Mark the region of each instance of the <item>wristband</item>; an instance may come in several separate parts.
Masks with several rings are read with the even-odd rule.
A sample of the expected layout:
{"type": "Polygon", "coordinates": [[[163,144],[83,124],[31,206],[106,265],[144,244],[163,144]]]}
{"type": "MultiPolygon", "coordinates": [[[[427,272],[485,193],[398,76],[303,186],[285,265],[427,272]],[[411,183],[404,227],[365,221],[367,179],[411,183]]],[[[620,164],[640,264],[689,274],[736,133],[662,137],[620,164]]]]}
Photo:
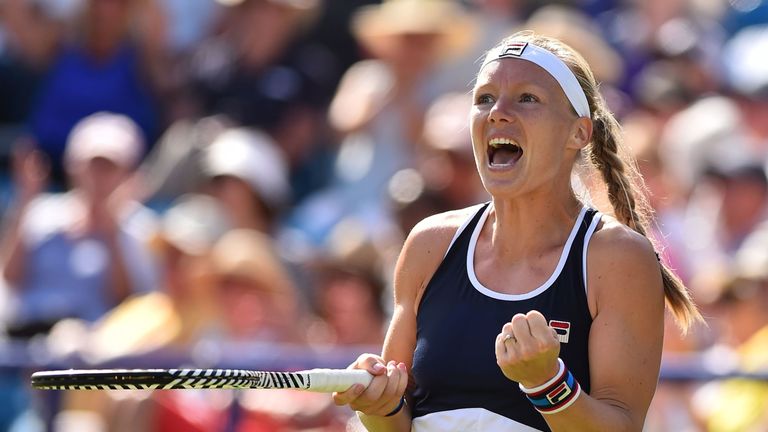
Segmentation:
{"type": "Polygon", "coordinates": [[[406,405],[405,396],[403,395],[400,400],[400,401],[396,407],[389,413],[384,416],[387,417],[393,416],[400,412],[405,405],[406,405]]]}
{"type": "Polygon", "coordinates": [[[574,403],[580,394],[581,390],[579,383],[571,373],[565,366],[563,361],[558,358],[559,368],[558,372],[554,377],[543,384],[534,388],[529,389],[520,384],[519,386],[528,399],[541,414],[551,414],[559,412],[567,408],[574,403]]]}

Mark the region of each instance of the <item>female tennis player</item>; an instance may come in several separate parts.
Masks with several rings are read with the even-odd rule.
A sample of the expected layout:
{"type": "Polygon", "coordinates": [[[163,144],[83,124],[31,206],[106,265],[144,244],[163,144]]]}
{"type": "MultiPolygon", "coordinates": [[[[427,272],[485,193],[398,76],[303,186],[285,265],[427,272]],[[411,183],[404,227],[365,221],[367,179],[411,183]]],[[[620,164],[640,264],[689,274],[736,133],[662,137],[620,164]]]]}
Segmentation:
{"type": "Polygon", "coordinates": [[[618,123],[605,106],[590,68],[579,54],[558,40],[525,32],[513,35],[488,52],[474,85],[470,124],[475,161],[484,186],[493,198],[487,204],[428,217],[409,234],[396,267],[394,312],[381,355],[363,354],[349,368],[365,369],[376,376],[368,387],[357,385],[333,396],[336,403],[350,405],[370,431],[640,431],[657,383],[662,347],[665,300],[684,329],[701,317],[681,282],[660,261],[647,235],[649,216],[642,180],[622,150],[618,123]],[[580,167],[598,171],[603,181],[592,181],[606,193],[609,206],[602,214],[574,184],[580,167]]]}

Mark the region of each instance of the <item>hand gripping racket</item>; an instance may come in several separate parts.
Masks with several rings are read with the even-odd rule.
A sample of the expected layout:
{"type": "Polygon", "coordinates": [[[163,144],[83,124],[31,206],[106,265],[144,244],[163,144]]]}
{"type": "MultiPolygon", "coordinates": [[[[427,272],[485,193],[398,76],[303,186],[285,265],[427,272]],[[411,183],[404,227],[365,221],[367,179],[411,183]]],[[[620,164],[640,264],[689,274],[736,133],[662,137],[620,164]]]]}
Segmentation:
{"type": "Polygon", "coordinates": [[[369,385],[373,377],[366,370],[334,369],[315,369],[292,372],[277,372],[224,369],[118,369],[41,371],[33,373],[31,377],[32,388],[48,390],[118,390],[159,389],[297,389],[318,392],[340,392],[345,391],[355,384],[369,385]]]}

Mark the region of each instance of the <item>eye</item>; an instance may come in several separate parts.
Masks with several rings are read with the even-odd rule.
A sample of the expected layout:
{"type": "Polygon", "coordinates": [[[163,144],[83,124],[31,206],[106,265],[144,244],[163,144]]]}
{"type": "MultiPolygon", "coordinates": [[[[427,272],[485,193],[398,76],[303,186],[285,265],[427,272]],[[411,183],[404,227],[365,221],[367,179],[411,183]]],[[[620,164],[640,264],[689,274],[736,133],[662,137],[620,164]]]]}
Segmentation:
{"type": "Polygon", "coordinates": [[[489,94],[481,94],[475,97],[475,104],[478,105],[493,103],[495,99],[489,94]]]}
{"type": "Polygon", "coordinates": [[[520,97],[519,101],[523,103],[528,103],[539,102],[539,98],[536,96],[530,93],[522,93],[520,97]]]}

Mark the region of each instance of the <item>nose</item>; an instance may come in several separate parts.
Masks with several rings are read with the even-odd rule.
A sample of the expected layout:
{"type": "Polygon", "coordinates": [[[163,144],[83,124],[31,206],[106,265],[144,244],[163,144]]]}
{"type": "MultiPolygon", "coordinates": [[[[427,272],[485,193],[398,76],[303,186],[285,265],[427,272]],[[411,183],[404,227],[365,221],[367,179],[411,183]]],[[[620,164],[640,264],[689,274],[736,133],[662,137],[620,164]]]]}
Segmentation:
{"type": "Polygon", "coordinates": [[[504,98],[499,98],[494,104],[491,108],[489,114],[489,121],[493,123],[498,122],[513,122],[515,118],[514,112],[504,98]]]}

